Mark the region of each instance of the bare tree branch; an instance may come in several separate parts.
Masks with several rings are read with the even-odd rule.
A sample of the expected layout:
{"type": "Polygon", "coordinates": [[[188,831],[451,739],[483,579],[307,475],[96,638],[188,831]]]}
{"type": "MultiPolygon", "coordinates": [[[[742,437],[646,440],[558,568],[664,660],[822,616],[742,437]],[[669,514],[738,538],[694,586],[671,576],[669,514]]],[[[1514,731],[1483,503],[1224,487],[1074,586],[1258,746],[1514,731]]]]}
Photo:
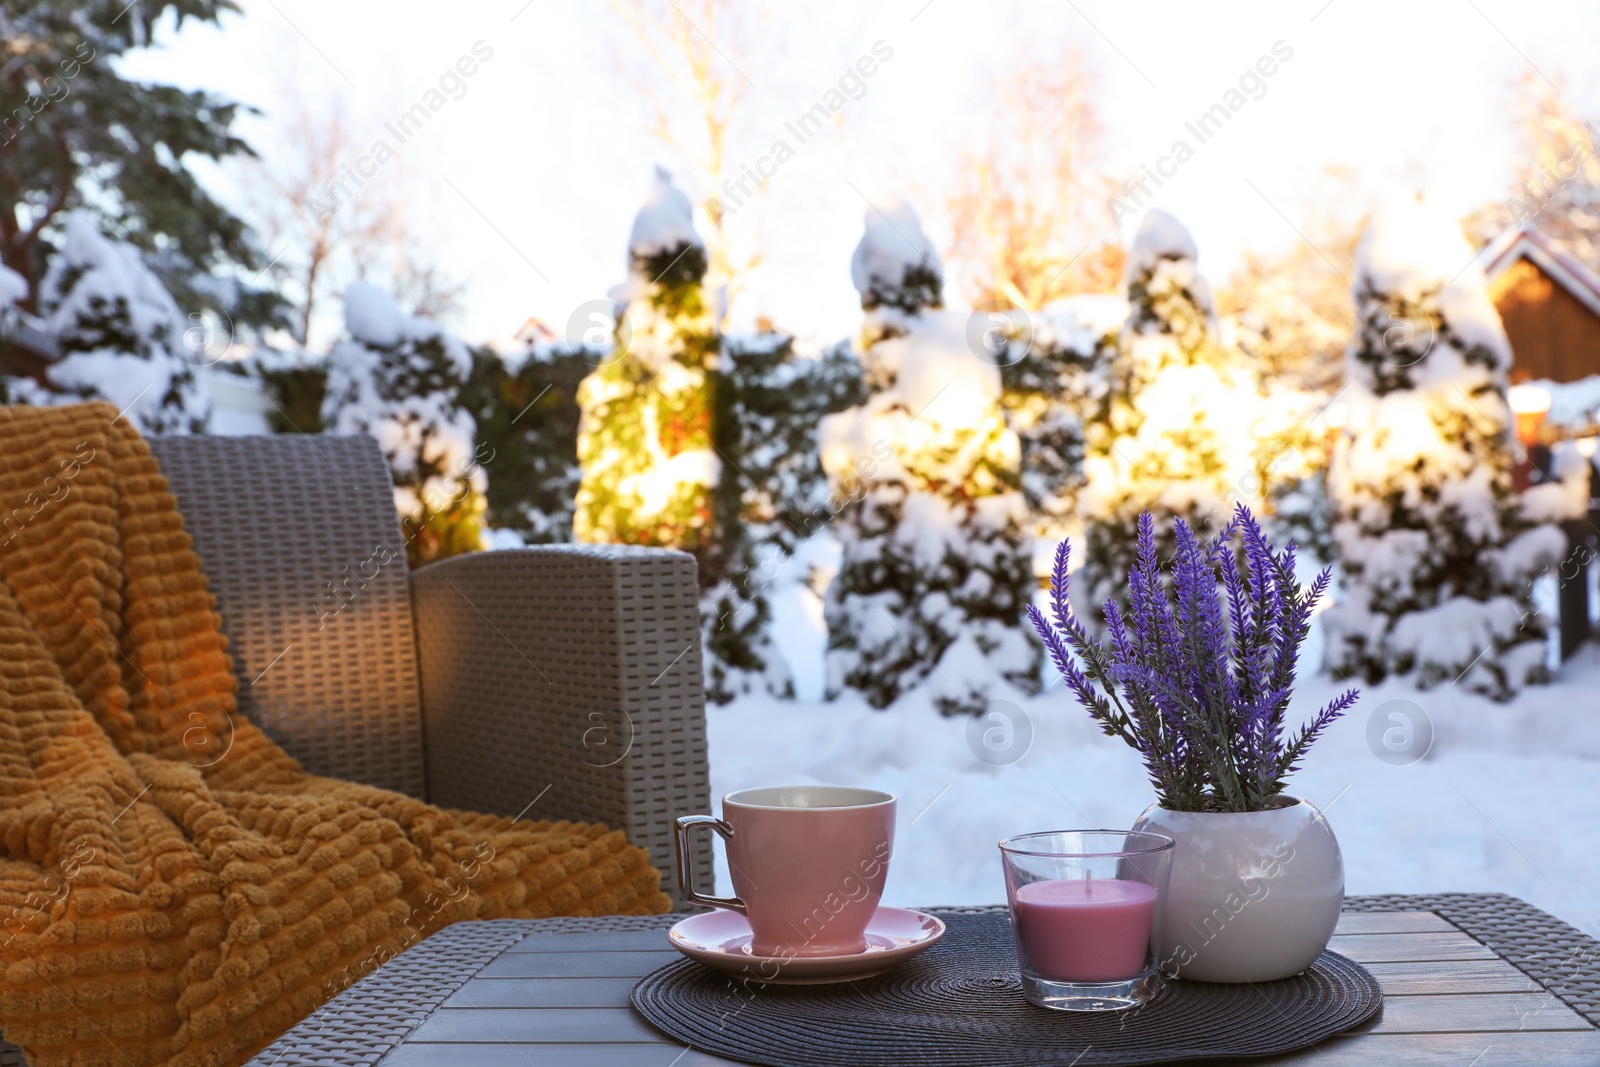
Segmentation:
{"type": "Polygon", "coordinates": [[[946,203],[954,235],[949,259],[954,275],[974,301],[996,300],[1013,306],[1036,307],[1073,292],[1113,290],[1120,280],[1122,256],[1114,224],[1105,206],[1112,183],[1099,167],[1103,128],[1095,102],[1100,84],[1099,72],[1081,48],[1074,46],[1048,56],[1021,56],[995,78],[993,116],[987,139],[960,157],[958,183],[946,203]]]}
{"type": "MultiPolygon", "coordinates": [[[[744,68],[752,67],[770,16],[765,4],[727,0],[612,0],[613,11],[635,39],[640,54],[614,53],[614,62],[651,110],[644,129],[689,166],[700,189],[715,198],[728,174],[728,154],[745,116],[752,84],[744,68]]],[[[726,308],[745,287],[745,278],[761,261],[759,249],[737,258],[733,250],[727,217],[708,203],[708,283],[724,290],[726,308]]]]}
{"type": "Polygon", "coordinates": [[[361,130],[340,105],[295,84],[285,87],[282,114],[294,138],[270,159],[244,161],[241,166],[251,220],[265,243],[275,279],[295,308],[300,342],[308,347],[331,338],[313,336],[329,330],[326,304],[353,281],[366,280],[390,289],[402,304],[427,317],[444,318],[459,313],[464,286],[444,273],[407,209],[413,194],[400,156],[374,163],[374,138],[361,130]]]}

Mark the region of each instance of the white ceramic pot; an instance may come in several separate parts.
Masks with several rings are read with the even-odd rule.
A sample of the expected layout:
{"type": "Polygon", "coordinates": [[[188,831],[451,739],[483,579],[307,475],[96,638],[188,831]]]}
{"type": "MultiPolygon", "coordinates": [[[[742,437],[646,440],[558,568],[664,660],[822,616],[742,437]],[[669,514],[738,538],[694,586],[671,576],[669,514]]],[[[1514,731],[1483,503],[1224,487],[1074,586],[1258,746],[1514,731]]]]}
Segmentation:
{"type": "Polygon", "coordinates": [[[1272,810],[1244,813],[1204,813],[1171,811],[1152,804],[1138,819],[1133,829],[1166,834],[1176,841],[1161,936],[1161,966],[1167,975],[1213,982],[1259,982],[1287,977],[1304,971],[1326,946],[1341,912],[1344,884],[1342,858],[1336,837],[1318,808],[1303,799],[1283,796],[1272,810]]]}

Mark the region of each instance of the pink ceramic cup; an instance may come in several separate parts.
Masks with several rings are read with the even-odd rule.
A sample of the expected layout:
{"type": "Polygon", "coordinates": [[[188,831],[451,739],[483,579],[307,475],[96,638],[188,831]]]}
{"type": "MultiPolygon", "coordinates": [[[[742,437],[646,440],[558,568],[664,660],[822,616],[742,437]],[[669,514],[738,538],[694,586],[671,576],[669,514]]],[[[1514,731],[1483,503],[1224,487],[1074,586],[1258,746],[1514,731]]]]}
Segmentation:
{"type": "Polygon", "coordinates": [[[785,958],[845,955],[866,950],[865,932],[882,895],[893,847],[896,798],[891,794],[870,789],[830,786],[792,786],[749,789],[728,794],[722,799],[723,818],[689,816],[677,819],[676,835],[679,883],[685,898],[697,904],[736,910],[746,915],[753,935],[750,951],[759,956],[785,958]],[[710,827],[724,838],[736,898],[702,896],[692,886],[687,836],[691,828],[710,827]]]}

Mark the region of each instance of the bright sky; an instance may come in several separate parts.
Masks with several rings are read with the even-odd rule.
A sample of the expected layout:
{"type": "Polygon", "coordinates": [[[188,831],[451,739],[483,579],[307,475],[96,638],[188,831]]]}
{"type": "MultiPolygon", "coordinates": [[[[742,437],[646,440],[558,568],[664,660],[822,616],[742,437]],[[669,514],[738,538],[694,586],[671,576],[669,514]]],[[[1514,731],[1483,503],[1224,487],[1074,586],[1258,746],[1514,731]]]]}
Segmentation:
{"type": "MultiPolygon", "coordinates": [[[[847,269],[868,197],[903,195],[919,208],[936,244],[949,236],[939,210],[959,146],[979,136],[991,109],[988,80],[1025,46],[1048,52],[1073,38],[1091,49],[1105,73],[1101,113],[1109,128],[1108,167],[1131,176],[1185,139],[1195,151],[1147,201],[1178,215],[1195,233],[1205,273],[1220,282],[1246,247],[1271,248],[1297,239],[1319,171],[1330,162],[1354,167],[1364,188],[1419,187],[1458,214],[1505,192],[1513,141],[1507,83],[1531,66],[1595,104],[1593,45],[1600,37],[1600,5],[1472,0],[1431,3],[1347,0],[1220,5],[1039,0],[895,0],[866,9],[854,0],[776,6],[771,29],[780,51],[747,69],[752,115],[732,158],[755,157],[879,41],[893,51],[831,129],[802,145],[733,225],[748,238],[758,234],[765,257],[738,318],[764,313],[802,336],[844,337],[860,319],[847,269]],[[1202,143],[1185,129],[1276,47],[1290,53],[1219,133],[1202,143]]],[[[646,111],[611,59],[624,31],[601,0],[476,0],[466,3],[299,0],[242,0],[244,14],[226,17],[221,30],[191,25],[124,63],[134,76],[212,90],[262,109],[239,129],[266,156],[294,135],[279,113],[286,84],[344,100],[376,141],[384,126],[422,98],[476,43],[493,53],[388,165],[406,167],[445,269],[469,282],[462,333],[473,341],[507,336],[532,314],[561,330],[572,310],[622,279],[627,231],[656,163],[679,164],[644,131],[646,111]]]]}

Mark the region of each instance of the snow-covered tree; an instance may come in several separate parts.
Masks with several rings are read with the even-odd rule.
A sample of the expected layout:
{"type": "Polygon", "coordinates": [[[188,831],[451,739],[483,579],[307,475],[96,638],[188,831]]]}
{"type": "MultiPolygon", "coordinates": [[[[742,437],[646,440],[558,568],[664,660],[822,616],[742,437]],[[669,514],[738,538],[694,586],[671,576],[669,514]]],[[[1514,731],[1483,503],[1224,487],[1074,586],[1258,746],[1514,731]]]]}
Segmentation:
{"type": "Polygon", "coordinates": [[[1002,413],[1000,371],[967,343],[967,316],[940,310],[942,282],[939,260],[911,208],[901,205],[884,212],[868,209],[865,234],[853,255],[852,274],[867,316],[859,358],[872,391],[864,403],[823,419],[820,434],[822,461],[842,510],[836,527],[842,546],[841,567],[827,594],[829,694],[859,689],[874,707],[883,708],[924,683],[945,713],[976,712],[1008,685],[1027,691],[1038,686],[1038,648],[1023,632],[1023,611],[1033,588],[1026,508],[1019,485],[1020,448],[1002,413]]]}
{"type": "Polygon", "coordinates": [[[28,292],[27,279],[0,264],[0,312],[6,312],[27,298],[28,292]]]}
{"type": "Polygon", "coordinates": [[[607,357],[609,349],[551,342],[544,338],[524,338],[507,352],[484,346],[473,351],[473,368],[465,401],[477,422],[479,446],[489,455],[488,522],[494,529],[514,532],[526,545],[572,541],[573,505],[582,477],[577,458],[579,410],[577,395],[582,380],[607,357]]]}
{"type": "Polygon", "coordinates": [[[719,340],[702,286],[706,259],[688,200],[660,171],[655,186],[634,221],[629,242],[629,279],[613,293],[620,308],[613,354],[579,387],[581,418],[578,454],[584,474],[574,510],[577,540],[673,546],[701,555],[714,540],[711,494],[720,477],[720,461],[713,444],[711,374],[717,364],[719,340]]]}
{"type": "Polygon", "coordinates": [[[580,424],[577,455],[583,472],[574,512],[574,535],[580,541],[653,545],[683,549],[696,555],[701,587],[707,696],[722,703],[760,686],[781,694],[791,690],[785,663],[769,638],[770,607],[749,576],[754,568],[754,551],[743,521],[744,478],[739,465],[740,437],[728,362],[704,286],[707,263],[705,247],[694,227],[691,204],[665,171],[658,171],[655,186],[634,220],[629,243],[629,278],[611,294],[620,308],[612,353],[579,387],[580,424]]]}
{"type": "Polygon", "coordinates": [[[768,182],[746,163],[772,152],[781,165],[794,151],[786,142],[773,143],[764,124],[753,122],[754,84],[742,72],[771,65],[785,50],[766,4],[750,0],[612,0],[611,10],[632,40],[614,39],[613,58],[637,99],[650,102],[644,130],[672,156],[685,162],[686,188],[703,190],[705,220],[708,225],[706,286],[719,297],[713,302],[719,328],[727,326],[729,308],[739,304],[750,274],[762,265],[761,230],[756,211],[746,211],[768,182]]]}
{"type": "Polygon", "coordinates": [[[252,348],[247,359],[241,361],[243,372],[254,375],[270,405],[266,417],[272,432],[314,434],[324,432],[323,413],[328,387],[329,365],[328,352],[316,353],[297,345],[281,348],[263,344],[252,348]]]}
{"type": "Polygon", "coordinates": [[[1290,253],[1274,257],[1248,251],[1223,292],[1227,302],[1221,310],[1224,335],[1251,358],[1262,374],[1281,384],[1331,393],[1337,390],[1341,376],[1343,348],[1353,326],[1346,280],[1353,251],[1353,238],[1350,255],[1341,255],[1339,246],[1333,250],[1344,270],[1325,263],[1316,252],[1299,243],[1290,253]]]}
{"type": "Polygon", "coordinates": [[[1545,676],[1545,625],[1531,609],[1529,580],[1563,555],[1566,539],[1554,525],[1536,523],[1513,488],[1511,418],[1505,395],[1511,352],[1484,278],[1455,222],[1414,201],[1403,199],[1379,209],[1360,245],[1353,284],[1359,326],[1347,354],[1348,422],[1329,479],[1337,509],[1334,536],[1344,574],[1344,597],[1324,615],[1330,661],[1336,670],[1375,681],[1389,674],[1413,674],[1421,687],[1450,681],[1502,699],[1545,676]]]}
{"type": "Polygon", "coordinates": [[[784,369],[792,359],[791,339],[769,333],[742,338],[722,337],[719,365],[710,378],[715,403],[711,436],[723,461],[712,497],[717,537],[701,566],[703,641],[707,696],[720,703],[757,691],[792,698],[793,683],[787,663],[771,637],[772,613],[768,596],[771,557],[774,550],[792,551],[793,543],[777,532],[788,527],[786,505],[776,499],[786,489],[802,493],[810,474],[782,451],[786,440],[796,434],[796,410],[804,410],[803,398],[787,409],[773,389],[790,376],[784,369]]]}
{"type": "Polygon", "coordinates": [[[1021,485],[1029,511],[1036,552],[1042,553],[1035,570],[1047,574],[1053,546],[1065,537],[1080,538],[1079,495],[1083,487],[1085,420],[1104,406],[1109,373],[1115,362],[1118,336],[1129,311],[1125,300],[1114,294],[1085,294],[1057,300],[1037,311],[1008,310],[987,313],[969,329],[969,342],[980,326],[986,326],[980,346],[999,364],[1003,387],[1002,403],[1009,423],[1018,436],[1021,450],[1021,485]]]}
{"type": "Polygon", "coordinates": [[[432,322],[403,313],[388,292],[366,283],[354,283],[344,291],[344,318],[349,337],[331,350],[322,420],[330,433],[373,435],[386,455],[394,478],[396,503],[407,538],[408,555],[413,565],[481,548],[485,477],[475,441],[477,427],[460,400],[472,365],[466,346],[432,322]]]}
{"type": "MultiPolygon", "coordinates": [[[[937,252],[923,231],[915,209],[901,200],[878,207],[868,207],[865,218],[865,232],[852,254],[851,277],[866,315],[859,343],[867,350],[882,339],[905,334],[924,312],[943,307],[943,267],[937,252]]],[[[893,370],[868,359],[862,361],[869,386],[878,388],[893,378],[893,370]]]]}
{"type": "Polygon", "coordinates": [[[1239,354],[1221,342],[1208,285],[1197,270],[1198,251],[1188,231],[1167,213],[1154,209],[1144,217],[1128,259],[1126,281],[1129,312],[1119,337],[1117,361],[1109,377],[1103,402],[1085,429],[1084,489],[1079,496],[1085,527],[1085,554],[1072,593],[1082,615],[1093,619],[1108,596],[1122,596],[1125,578],[1136,559],[1136,519],[1146,510],[1165,520],[1156,525],[1170,539],[1172,518],[1181,517],[1198,531],[1225,525],[1236,501],[1256,502],[1258,390],[1239,354]]]}
{"type": "Polygon", "coordinates": [[[820,462],[818,440],[819,423],[826,416],[861,402],[865,397],[860,367],[847,342],[812,353],[797,353],[793,338],[770,330],[749,334],[728,334],[723,342],[731,373],[728,377],[740,468],[744,475],[742,516],[757,557],[756,581],[769,582],[802,543],[832,523],[828,480],[820,462]]]}
{"type": "MultiPolygon", "coordinates": [[[[5,355],[12,341],[20,332],[23,322],[22,313],[19,306],[28,297],[29,287],[26,278],[0,264],[0,356],[5,355]]],[[[31,381],[21,382],[4,372],[11,369],[8,365],[0,364],[0,403],[10,404],[18,401],[21,395],[36,387],[31,381]]]]}
{"type": "Polygon", "coordinates": [[[31,392],[32,402],[70,402],[99,398],[115,404],[142,433],[157,435],[204,432],[211,404],[190,361],[203,353],[203,345],[191,344],[184,334],[195,325],[185,319],[163,285],[144,267],[138,249],[104,237],[88,214],[74,211],[65,218],[61,241],[40,283],[38,303],[46,332],[55,337],[59,358],[46,371],[48,389],[31,392]]]}
{"type": "MultiPolygon", "coordinates": [[[[189,21],[215,26],[238,7],[227,0],[76,0],[72,3],[7,3],[0,6],[0,37],[5,47],[0,69],[0,220],[0,262],[28,280],[36,295],[69,206],[87,204],[108,234],[143,251],[140,269],[151,274],[188,314],[210,309],[226,314],[237,327],[272,320],[278,298],[250,282],[267,259],[244,224],[196,174],[198,161],[215,165],[248,155],[250,148],[232,129],[240,106],[209,92],[155,83],[133,70],[140,51],[189,21]]],[[[32,300],[26,310],[44,312],[32,300]]]]}
{"type": "Polygon", "coordinates": [[[1258,375],[1259,391],[1253,399],[1252,433],[1255,439],[1254,470],[1242,481],[1248,493],[1258,498],[1258,517],[1278,542],[1294,542],[1303,558],[1329,563],[1337,556],[1332,539],[1333,510],[1326,482],[1332,439],[1338,432],[1337,420],[1344,410],[1337,395],[1330,396],[1318,390],[1302,390],[1258,375]]]}
{"type": "Polygon", "coordinates": [[[1216,288],[1216,309],[1225,337],[1244,352],[1260,377],[1279,388],[1287,386],[1331,397],[1342,385],[1344,351],[1355,324],[1348,290],[1356,246],[1366,224],[1367,197],[1358,187],[1356,171],[1341,165],[1324,166],[1292,208],[1298,231],[1306,236],[1265,251],[1247,249],[1226,281],[1216,288]]]}

